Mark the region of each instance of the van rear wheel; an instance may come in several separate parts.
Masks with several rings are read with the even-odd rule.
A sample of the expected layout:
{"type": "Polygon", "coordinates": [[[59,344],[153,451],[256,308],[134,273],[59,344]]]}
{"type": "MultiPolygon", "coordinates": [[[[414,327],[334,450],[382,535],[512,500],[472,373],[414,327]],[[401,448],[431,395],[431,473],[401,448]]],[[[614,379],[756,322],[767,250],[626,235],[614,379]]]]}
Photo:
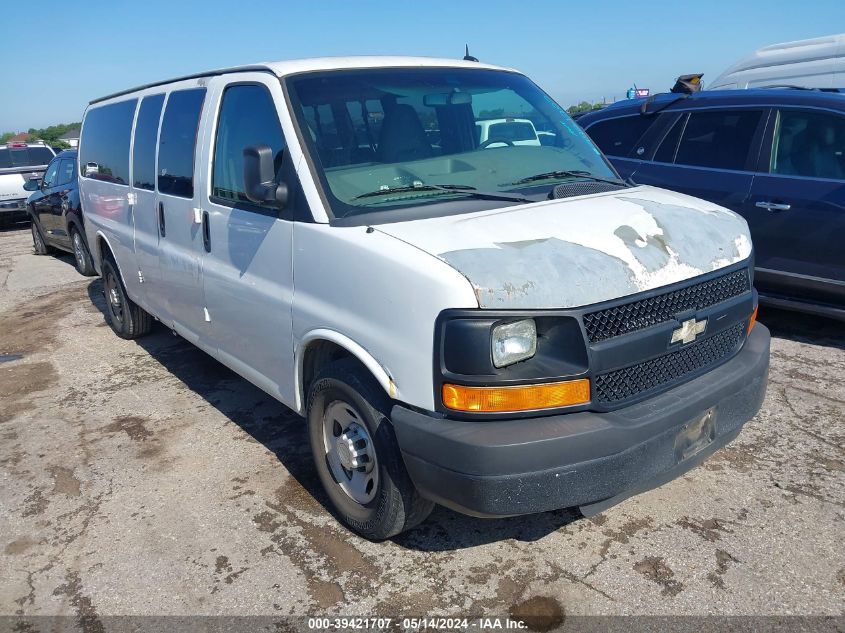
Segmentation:
{"type": "Polygon", "coordinates": [[[106,320],[117,335],[125,339],[134,339],[149,333],[152,327],[152,317],[128,297],[116,265],[111,257],[105,257],[102,264],[102,271],[106,308],[106,320]]]}
{"type": "Polygon", "coordinates": [[[324,368],[313,382],[309,391],[307,416],[311,446],[318,475],[336,513],[342,522],[362,536],[371,540],[384,540],[412,528],[424,520],[432,511],[434,504],[420,496],[407,474],[389,418],[390,401],[370,374],[357,361],[346,359],[331,364],[324,368]]]}

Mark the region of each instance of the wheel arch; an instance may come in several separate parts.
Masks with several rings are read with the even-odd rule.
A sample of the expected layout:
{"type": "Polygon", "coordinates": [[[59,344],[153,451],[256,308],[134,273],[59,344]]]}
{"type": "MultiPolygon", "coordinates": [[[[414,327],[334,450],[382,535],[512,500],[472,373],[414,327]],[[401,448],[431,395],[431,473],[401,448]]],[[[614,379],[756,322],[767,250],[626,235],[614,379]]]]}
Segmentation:
{"type": "MultiPolygon", "coordinates": [[[[81,237],[87,241],[87,237],[83,223],[82,219],[74,213],[69,213],[66,215],[68,232],[69,235],[72,228],[80,232],[81,237]]],[[[86,242],[86,247],[88,246],[86,242]]]]}
{"type": "Polygon", "coordinates": [[[398,398],[398,389],[388,369],[363,347],[345,335],[333,330],[325,329],[316,329],[311,331],[302,338],[295,354],[295,387],[296,409],[303,416],[307,405],[307,393],[311,383],[323,366],[343,358],[355,358],[370,373],[390,398],[398,398]]]}
{"type": "MultiPolygon", "coordinates": [[[[89,243],[89,253],[93,259],[94,267],[98,274],[102,276],[102,263],[106,253],[110,254],[119,274],[124,287],[127,287],[123,272],[120,265],[115,256],[108,238],[101,230],[98,230],[95,237],[95,248],[91,249],[89,243]]],[[[83,235],[87,235],[83,230],[83,235]]]]}

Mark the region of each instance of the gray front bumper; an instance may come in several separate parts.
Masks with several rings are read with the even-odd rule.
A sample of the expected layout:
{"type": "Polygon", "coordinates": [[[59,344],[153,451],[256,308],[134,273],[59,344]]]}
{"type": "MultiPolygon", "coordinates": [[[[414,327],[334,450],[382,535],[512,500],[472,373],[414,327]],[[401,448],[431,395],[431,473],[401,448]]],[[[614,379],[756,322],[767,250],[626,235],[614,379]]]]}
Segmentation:
{"type": "Polygon", "coordinates": [[[735,437],[745,423],[757,413],[765,395],[768,374],[770,335],[765,325],[757,324],[739,353],[726,363],[688,382],[642,402],[608,413],[583,412],[535,418],[485,422],[440,419],[396,405],[390,414],[409,475],[423,496],[461,512],[479,516],[500,516],[525,514],[581,505],[588,514],[681,475],[735,437]],[[683,427],[715,406],[715,439],[699,452],[679,461],[674,444],[683,427]]]}

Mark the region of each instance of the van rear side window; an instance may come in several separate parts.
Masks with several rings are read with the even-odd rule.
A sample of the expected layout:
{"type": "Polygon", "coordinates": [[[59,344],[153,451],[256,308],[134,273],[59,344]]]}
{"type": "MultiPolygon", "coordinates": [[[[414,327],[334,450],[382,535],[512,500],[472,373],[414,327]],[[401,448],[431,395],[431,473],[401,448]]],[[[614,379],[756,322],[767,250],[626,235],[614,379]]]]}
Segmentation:
{"type": "Polygon", "coordinates": [[[168,98],[162,123],[159,143],[158,166],[158,189],[160,193],[192,199],[194,190],[193,184],[194,158],[198,125],[206,90],[203,88],[177,91],[172,92],[168,98]]]}
{"type": "Polygon", "coordinates": [[[117,184],[129,185],[129,151],[132,123],[137,103],[137,99],[91,108],[86,115],[80,145],[81,149],[80,164],[85,165],[85,175],[91,178],[117,184]]]}
{"type": "Polygon", "coordinates": [[[135,128],[135,137],[133,149],[133,181],[134,187],[151,191],[155,189],[155,159],[156,143],[161,112],[164,100],[164,93],[146,97],[142,100],[135,128]]]}

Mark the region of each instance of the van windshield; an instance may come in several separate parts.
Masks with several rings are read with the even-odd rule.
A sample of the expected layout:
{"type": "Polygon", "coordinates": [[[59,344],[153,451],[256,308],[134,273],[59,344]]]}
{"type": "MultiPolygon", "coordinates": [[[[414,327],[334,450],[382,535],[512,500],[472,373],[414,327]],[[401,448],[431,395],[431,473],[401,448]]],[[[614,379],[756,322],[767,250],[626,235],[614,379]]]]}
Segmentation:
{"type": "Polygon", "coordinates": [[[468,197],[487,197],[491,206],[501,206],[505,196],[497,200],[493,194],[507,192],[515,201],[534,194],[541,200],[558,181],[583,177],[615,178],[616,174],[590,139],[553,100],[522,74],[497,70],[441,68],[405,68],[332,71],[300,74],[286,80],[298,123],[334,218],[434,204],[452,214],[441,203],[459,204],[468,197]],[[550,174],[545,178],[526,180],[538,174],[550,174]]]}

